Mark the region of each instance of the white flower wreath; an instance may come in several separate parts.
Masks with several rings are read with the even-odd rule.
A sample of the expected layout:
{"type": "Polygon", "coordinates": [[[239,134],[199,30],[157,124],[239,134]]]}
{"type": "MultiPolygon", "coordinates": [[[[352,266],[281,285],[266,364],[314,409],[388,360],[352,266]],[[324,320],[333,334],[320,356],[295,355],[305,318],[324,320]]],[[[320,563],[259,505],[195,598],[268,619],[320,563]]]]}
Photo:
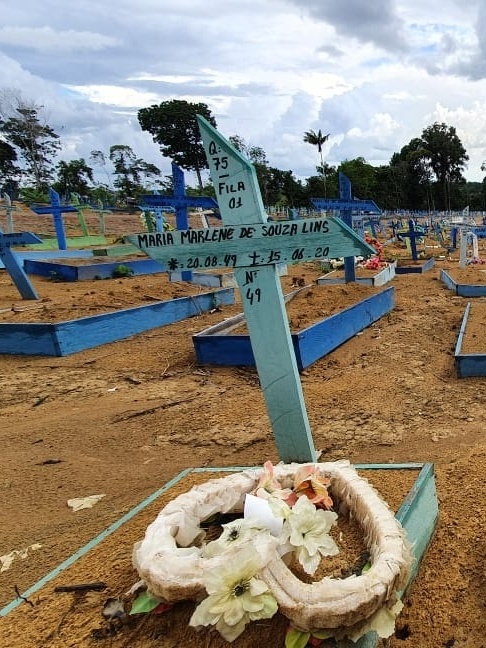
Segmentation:
{"type": "MultiPolygon", "coordinates": [[[[300,630],[331,629],[342,635],[343,628],[351,634],[377,614],[393,607],[409,576],[412,555],[403,529],[388,506],[369,483],[358,474],[348,461],[342,461],[314,464],[317,470],[330,479],[332,495],[339,507],[339,514],[350,514],[360,525],[370,557],[370,568],[360,575],[341,579],[326,577],[317,582],[304,583],[289,569],[282,558],[282,546],[290,542],[301,563],[312,574],[322,554],[333,554],[333,540],[326,534],[333,521],[320,515],[331,511],[317,511],[307,498],[300,498],[294,506],[294,522],[291,513],[280,538],[276,538],[247,523],[242,532],[241,552],[251,544],[252,553],[251,566],[247,561],[240,562],[232,561],[233,580],[223,545],[228,539],[224,533],[214,546],[201,544],[202,535],[201,522],[218,513],[243,512],[246,496],[257,488],[263,471],[254,469],[207,481],[170,502],[147,529],[143,541],[135,546],[133,556],[134,566],[152,594],[167,602],[191,599],[199,600],[209,594],[194,614],[193,625],[199,625],[202,618],[211,619],[203,625],[213,623],[228,640],[232,641],[252,618],[267,618],[275,612],[271,600],[275,599],[279,610],[300,630]],[[216,587],[217,606],[211,606],[212,594],[208,592],[208,574],[219,574],[220,578],[210,577],[210,587],[216,587]],[[249,594],[238,601],[228,598],[230,590],[238,596],[251,592],[257,597],[251,604],[249,594]],[[227,613],[233,625],[226,623],[224,600],[232,611],[227,613]]],[[[289,488],[296,472],[302,468],[302,464],[280,464],[274,467],[273,477],[285,488],[289,488]]],[[[227,535],[238,526],[228,526],[227,535]]]]}

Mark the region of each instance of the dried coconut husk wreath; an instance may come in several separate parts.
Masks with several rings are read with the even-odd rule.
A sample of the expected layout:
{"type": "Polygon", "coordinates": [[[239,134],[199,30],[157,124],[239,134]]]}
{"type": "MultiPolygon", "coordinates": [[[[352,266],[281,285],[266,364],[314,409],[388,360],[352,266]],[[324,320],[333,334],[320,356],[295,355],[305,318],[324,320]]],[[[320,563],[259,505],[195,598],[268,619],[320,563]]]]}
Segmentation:
{"type": "MultiPolygon", "coordinates": [[[[329,479],[329,489],[337,515],[353,517],[362,529],[363,538],[370,555],[370,568],[360,574],[341,579],[326,577],[317,582],[305,583],[290,570],[274,544],[256,548],[264,565],[259,574],[277,601],[279,611],[288,618],[293,626],[302,631],[332,629],[335,637],[339,638],[354,633],[381,609],[393,608],[397,601],[397,594],[403,590],[408,580],[413,557],[405,533],[392,511],[366,479],[360,476],[347,460],[312,464],[320,473],[329,479]]],[[[219,513],[243,513],[246,496],[257,488],[263,470],[252,469],[208,481],[179,496],[165,506],[153,523],[147,528],[144,539],[134,547],[133,564],[151,594],[167,602],[173,602],[190,599],[201,600],[206,594],[203,578],[203,569],[218,569],[218,558],[203,557],[204,534],[200,523],[219,513]]],[[[303,464],[279,464],[273,468],[274,476],[284,488],[291,488],[294,476],[303,464]]]]}

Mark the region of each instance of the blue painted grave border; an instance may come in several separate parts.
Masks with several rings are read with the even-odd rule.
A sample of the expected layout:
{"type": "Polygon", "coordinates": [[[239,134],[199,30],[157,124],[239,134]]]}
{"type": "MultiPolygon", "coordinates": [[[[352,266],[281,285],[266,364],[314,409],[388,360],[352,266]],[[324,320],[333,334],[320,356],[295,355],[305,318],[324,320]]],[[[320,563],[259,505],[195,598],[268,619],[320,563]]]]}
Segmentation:
{"type": "Polygon", "coordinates": [[[52,263],[42,260],[40,261],[24,260],[24,268],[27,273],[47,277],[55,276],[60,279],[66,281],[77,281],[112,278],[115,270],[120,266],[125,266],[129,268],[132,276],[151,274],[166,272],[166,268],[152,259],[142,259],[138,260],[119,260],[118,262],[96,263],[78,266],[66,264],[52,263]]]}
{"type": "MultiPolygon", "coordinates": [[[[421,274],[430,270],[435,266],[435,258],[431,258],[418,265],[400,265],[400,259],[398,259],[397,265],[395,270],[395,274],[421,274]]],[[[405,263],[409,262],[407,259],[405,263]]]]}
{"type": "Polygon", "coordinates": [[[14,324],[8,323],[0,324],[0,354],[19,355],[63,356],[124,339],[130,336],[198,315],[213,308],[216,304],[234,304],[234,288],[227,288],[193,296],[158,302],[153,304],[57,323],[24,323],[14,324]]]}
{"type": "MultiPolygon", "coordinates": [[[[379,286],[384,285],[393,279],[395,275],[396,261],[394,261],[373,276],[365,277],[356,277],[355,282],[362,285],[367,285],[379,287],[379,286]]],[[[336,271],[332,271],[316,280],[317,285],[327,285],[342,284],[346,283],[346,278],[341,276],[342,277],[336,276],[336,271]]]]}
{"type": "Polygon", "coordinates": [[[445,270],[441,269],[440,272],[440,280],[451,290],[458,296],[467,297],[481,297],[486,296],[486,285],[482,284],[457,284],[454,280],[445,270]]]}
{"type": "MultiPolygon", "coordinates": [[[[392,310],[395,304],[395,289],[391,287],[316,323],[291,336],[299,371],[304,369],[333,350],[392,310]]],[[[207,329],[193,336],[193,342],[198,363],[229,366],[254,366],[255,362],[249,335],[233,335],[224,333],[225,329],[233,330],[234,325],[245,320],[241,314],[223,323],[207,329]]]]}
{"type": "Polygon", "coordinates": [[[470,313],[471,303],[468,303],[464,314],[455,350],[455,364],[457,372],[459,378],[472,377],[481,377],[486,376],[486,340],[485,343],[485,354],[462,354],[462,345],[467,326],[467,321],[470,313]]]}

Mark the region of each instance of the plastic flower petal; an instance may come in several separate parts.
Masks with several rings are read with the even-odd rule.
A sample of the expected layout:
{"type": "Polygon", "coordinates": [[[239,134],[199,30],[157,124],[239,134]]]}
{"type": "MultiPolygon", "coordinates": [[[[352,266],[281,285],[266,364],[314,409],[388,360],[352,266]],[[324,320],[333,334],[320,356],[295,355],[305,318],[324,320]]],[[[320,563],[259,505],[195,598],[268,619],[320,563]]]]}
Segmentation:
{"type": "Polygon", "coordinates": [[[191,626],[203,626],[214,625],[224,638],[231,642],[242,632],[249,621],[258,619],[271,618],[277,611],[277,602],[265,583],[257,575],[262,566],[262,562],[258,555],[251,546],[246,546],[234,552],[231,558],[221,562],[217,569],[209,567],[203,574],[203,581],[209,595],[196,608],[189,622],[191,626]]]}
{"type": "Polygon", "coordinates": [[[319,564],[321,555],[335,555],[340,551],[329,533],[337,518],[337,513],[316,508],[306,497],[301,497],[296,503],[284,525],[281,537],[281,542],[290,542],[300,563],[306,572],[313,575],[319,564]]]}
{"type": "Polygon", "coordinates": [[[271,461],[264,462],[263,472],[260,477],[257,486],[251,494],[267,499],[270,496],[277,497],[284,500],[288,498],[296,498],[291,489],[287,488],[284,489],[278,480],[274,476],[274,468],[271,461]]]}
{"type": "Polygon", "coordinates": [[[261,526],[254,520],[240,518],[229,523],[222,525],[223,531],[219,538],[209,543],[203,548],[202,555],[207,558],[213,557],[227,550],[252,541],[256,534],[261,530],[261,526]]]}
{"type": "Polygon", "coordinates": [[[306,465],[301,467],[295,472],[293,485],[294,487],[294,493],[299,496],[305,495],[308,499],[318,507],[328,509],[332,508],[333,502],[327,490],[330,483],[329,478],[325,477],[315,465],[306,465]]]}

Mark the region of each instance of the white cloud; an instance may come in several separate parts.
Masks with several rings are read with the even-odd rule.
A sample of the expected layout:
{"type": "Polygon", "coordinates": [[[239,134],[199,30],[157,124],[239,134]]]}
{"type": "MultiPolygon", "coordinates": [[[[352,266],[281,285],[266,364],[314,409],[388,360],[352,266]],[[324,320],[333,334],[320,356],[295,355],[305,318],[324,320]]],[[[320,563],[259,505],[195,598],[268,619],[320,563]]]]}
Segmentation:
{"type": "Polygon", "coordinates": [[[481,36],[486,30],[486,5],[476,0],[467,3],[457,0],[379,0],[366,4],[359,0],[342,0],[338,3],[318,0],[248,0],[244,3],[186,0],[126,0],[99,2],[80,0],[67,8],[60,0],[23,0],[22,4],[4,3],[0,33],[0,88],[14,87],[48,110],[50,125],[61,135],[63,159],[88,158],[90,151],[121,143],[132,146],[137,155],[170,172],[170,160],[164,160],[150,136],[138,127],[137,112],[140,108],[175,98],[207,103],[215,115],[221,132],[226,135],[238,134],[266,151],[270,164],[304,177],[315,173],[316,151],[302,140],[304,131],[320,128],[331,135],[323,150],[330,165],[359,156],[374,164],[386,164],[395,153],[435,120],[455,127],[471,159],[467,173],[468,179],[483,179],[480,164],[486,156],[486,46],[481,36]]]}
{"type": "Polygon", "coordinates": [[[115,37],[84,31],[69,30],[57,31],[48,26],[31,28],[25,27],[16,27],[2,26],[0,30],[0,44],[18,47],[43,52],[60,52],[89,50],[96,52],[119,44],[119,40],[115,37]]]}

